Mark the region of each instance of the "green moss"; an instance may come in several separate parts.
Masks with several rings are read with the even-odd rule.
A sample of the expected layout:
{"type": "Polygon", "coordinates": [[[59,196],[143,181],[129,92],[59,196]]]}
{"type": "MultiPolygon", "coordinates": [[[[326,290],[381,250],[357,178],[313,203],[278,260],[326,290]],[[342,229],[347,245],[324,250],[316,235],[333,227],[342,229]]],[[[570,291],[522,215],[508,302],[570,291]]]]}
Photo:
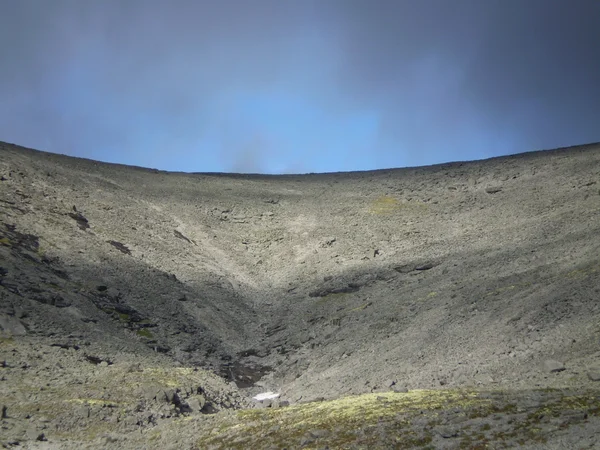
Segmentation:
{"type": "Polygon", "coordinates": [[[153,335],[147,328],[137,329],[136,334],[138,335],[145,338],[152,339],[153,337],[153,335]]]}
{"type": "Polygon", "coordinates": [[[4,237],[0,238],[0,245],[9,246],[11,246],[11,242],[8,238],[4,237]]]}
{"type": "Polygon", "coordinates": [[[117,313],[118,315],[119,320],[125,322],[129,322],[130,320],[130,315],[125,313],[117,313]]]}

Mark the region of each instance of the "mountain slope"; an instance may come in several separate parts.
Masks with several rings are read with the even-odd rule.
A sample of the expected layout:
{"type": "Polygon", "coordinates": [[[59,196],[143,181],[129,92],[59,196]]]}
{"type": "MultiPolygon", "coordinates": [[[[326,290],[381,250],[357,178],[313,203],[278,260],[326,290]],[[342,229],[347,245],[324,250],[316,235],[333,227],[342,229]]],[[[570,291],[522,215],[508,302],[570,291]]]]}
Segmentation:
{"type": "MultiPolygon", "coordinates": [[[[85,370],[114,370],[112,376],[127,378],[132,360],[158,371],[187,367],[209,370],[187,392],[183,381],[171,382],[181,393],[178,412],[184,411],[202,386],[204,402],[215,410],[247,406],[252,395],[271,389],[293,404],[310,400],[390,390],[476,387],[481,389],[596,388],[595,376],[600,359],[597,343],[600,336],[600,144],[470,162],[367,172],[278,176],[174,173],[88,161],[0,143],[0,322],[7,340],[1,347],[11,383],[17,373],[32,373],[31,385],[42,383],[44,365],[34,361],[69,353],[66,380],[85,370]],[[226,379],[212,378],[211,371],[226,379]]],[[[128,405],[134,429],[147,411],[164,420],[179,413],[162,411],[150,393],[151,403],[135,406],[135,394],[128,405]]],[[[19,402],[13,385],[4,384],[9,414],[19,402]]],[[[153,378],[138,386],[141,390],[170,388],[153,378]]],[[[24,394],[32,405],[40,399],[24,394]]]]}

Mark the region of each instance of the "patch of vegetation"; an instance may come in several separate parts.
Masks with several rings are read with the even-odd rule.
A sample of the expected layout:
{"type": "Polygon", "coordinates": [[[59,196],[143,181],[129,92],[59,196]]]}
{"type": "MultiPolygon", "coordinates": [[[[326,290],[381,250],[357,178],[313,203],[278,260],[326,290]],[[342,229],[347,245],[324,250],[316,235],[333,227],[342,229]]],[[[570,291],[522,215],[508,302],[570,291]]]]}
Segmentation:
{"type": "Polygon", "coordinates": [[[138,329],[136,332],[137,335],[146,338],[151,339],[154,337],[152,333],[146,328],[140,328],[142,329],[138,329]]]}
{"type": "Polygon", "coordinates": [[[370,212],[373,214],[389,214],[394,212],[400,208],[400,202],[396,198],[388,196],[382,196],[373,201],[370,208],[370,212]]]}
{"type": "Polygon", "coordinates": [[[332,401],[308,403],[281,409],[258,409],[239,411],[230,425],[216,433],[201,438],[197,444],[200,449],[215,445],[219,448],[260,448],[260,439],[268,433],[270,445],[285,447],[299,445],[304,436],[315,430],[323,430],[324,437],[316,442],[317,446],[327,445],[332,448],[343,448],[348,445],[355,444],[367,447],[378,445],[380,436],[377,431],[382,426],[386,427],[385,434],[394,440],[394,446],[398,448],[425,447],[432,441],[432,435],[416,433],[410,429],[410,419],[425,414],[435,416],[436,412],[449,406],[467,408],[474,403],[486,402],[469,391],[418,391],[404,393],[378,393],[347,397],[332,401]],[[277,433],[269,433],[275,426],[277,433]]]}
{"type": "Polygon", "coordinates": [[[197,441],[197,448],[225,448],[230,449],[263,448],[266,442],[275,447],[293,447],[305,444],[311,448],[379,448],[383,447],[406,448],[433,448],[437,426],[443,426],[449,415],[455,417],[459,415],[465,418],[457,432],[459,449],[483,449],[499,445],[504,448],[527,444],[546,444],[551,437],[545,432],[544,424],[550,417],[565,416],[564,426],[568,427],[590,415],[600,413],[600,394],[564,395],[560,392],[531,391],[531,395],[539,398],[541,406],[532,410],[526,406],[518,407],[519,399],[524,398],[523,393],[502,391],[480,392],[472,390],[437,390],[433,391],[413,391],[406,393],[385,393],[348,397],[337,400],[297,405],[281,409],[258,409],[241,411],[221,422],[218,426],[197,441]],[[424,429],[412,427],[413,422],[421,423],[425,417],[430,419],[424,429]],[[491,415],[504,420],[481,423],[481,419],[491,415]]]}
{"type": "Polygon", "coordinates": [[[401,202],[396,198],[391,196],[382,196],[374,200],[371,204],[369,211],[371,214],[380,215],[387,215],[395,213],[401,210],[415,210],[422,211],[427,209],[428,205],[419,201],[401,202]]]}
{"type": "Polygon", "coordinates": [[[8,335],[0,334],[0,347],[6,345],[11,345],[14,343],[14,339],[12,336],[8,335]]]}

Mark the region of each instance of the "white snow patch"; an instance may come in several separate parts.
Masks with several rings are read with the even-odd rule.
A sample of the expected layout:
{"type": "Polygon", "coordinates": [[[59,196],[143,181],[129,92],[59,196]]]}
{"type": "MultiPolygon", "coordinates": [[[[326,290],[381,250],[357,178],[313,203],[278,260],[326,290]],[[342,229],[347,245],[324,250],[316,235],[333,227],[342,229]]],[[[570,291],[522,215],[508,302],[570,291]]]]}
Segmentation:
{"type": "Polygon", "coordinates": [[[268,392],[259,394],[252,398],[255,400],[260,401],[262,401],[268,399],[272,399],[277,398],[281,395],[278,393],[274,393],[270,391],[268,392]]]}

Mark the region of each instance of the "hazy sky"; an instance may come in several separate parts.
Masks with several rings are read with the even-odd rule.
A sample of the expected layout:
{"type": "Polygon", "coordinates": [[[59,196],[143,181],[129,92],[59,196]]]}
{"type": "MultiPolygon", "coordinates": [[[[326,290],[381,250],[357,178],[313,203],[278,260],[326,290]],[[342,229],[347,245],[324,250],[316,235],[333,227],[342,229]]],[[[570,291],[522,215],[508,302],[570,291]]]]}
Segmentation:
{"type": "Polygon", "coordinates": [[[338,171],[422,165],[454,160],[465,160],[600,141],[600,0],[84,0],[0,0],[0,139],[37,149],[94,159],[170,170],[280,173],[338,171]]]}

